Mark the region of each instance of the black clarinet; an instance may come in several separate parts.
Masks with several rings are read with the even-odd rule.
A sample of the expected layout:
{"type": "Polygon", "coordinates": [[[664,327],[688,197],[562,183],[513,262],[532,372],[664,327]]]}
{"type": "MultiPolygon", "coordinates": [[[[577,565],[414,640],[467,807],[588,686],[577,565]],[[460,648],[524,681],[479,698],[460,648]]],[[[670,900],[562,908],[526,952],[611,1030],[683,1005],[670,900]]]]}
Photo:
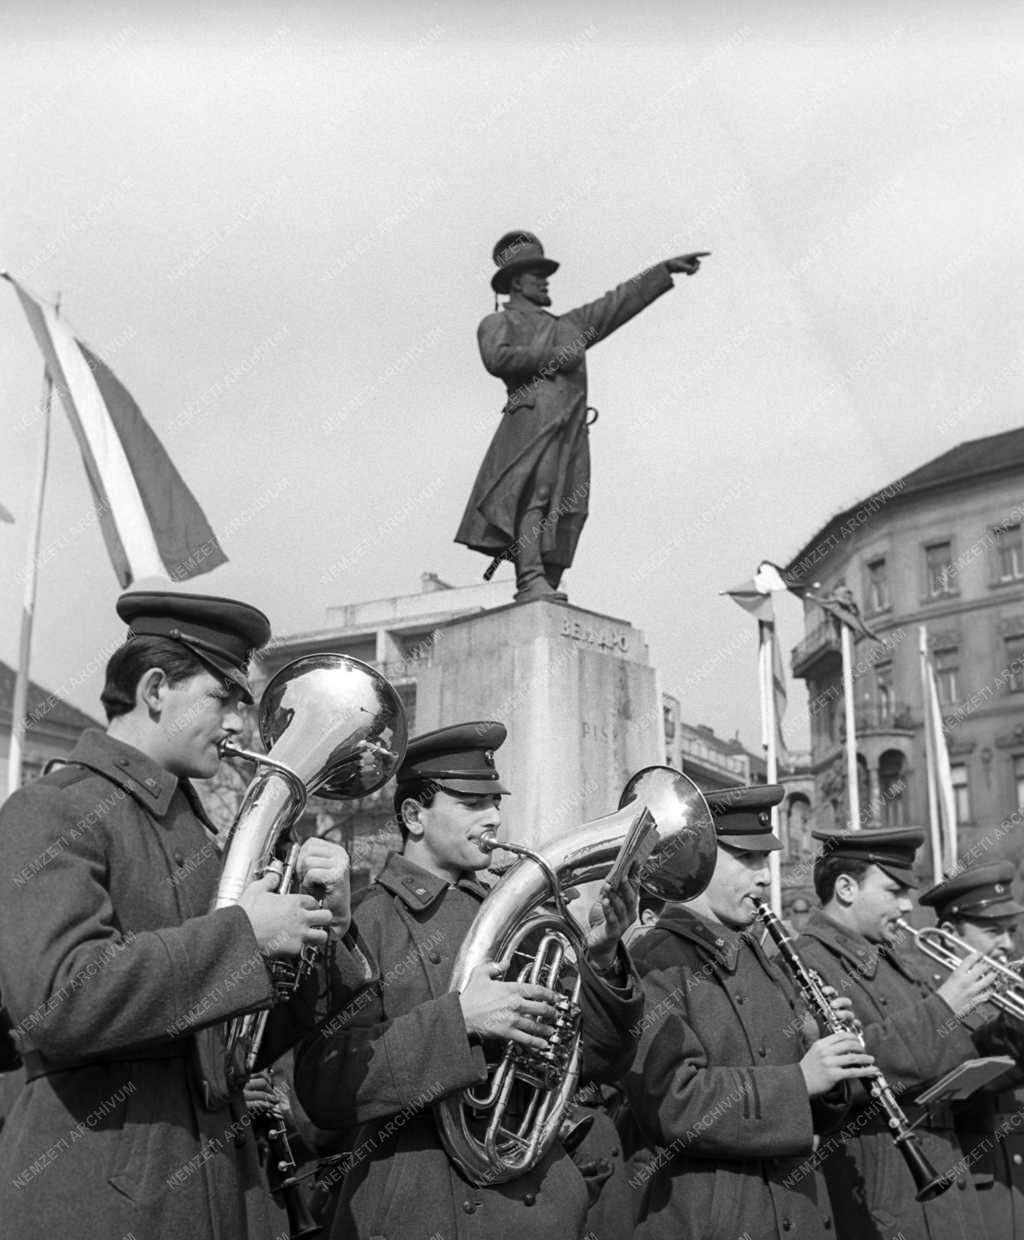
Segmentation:
{"type": "Polygon", "coordinates": [[[296,1177],[297,1165],[288,1135],[286,1122],[281,1107],[274,1107],[265,1113],[258,1113],[253,1120],[266,1142],[268,1154],[267,1177],[270,1191],[287,1212],[290,1240],[302,1240],[319,1234],[324,1229],[311,1215],[300,1187],[300,1178],[296,1177]]]}
{"type": "MultiPolygon", "coordinates": [[[[806,1003],[822,1025],[831,1033],[844,1032],[854,1034],[864,1044],[861,1024],[852,1013],[846,1015],[836,1012],[826,994],[824,982],[817,972],[803,963],[793,947],[793,940],[781,920],[764,901],[757,899],[755,903],[757,914],[778,950],[781,960],[797,984],[806,1003]]],[[[872,1097],[885,1115],[894,1143],[904,1158],[916,1186],[916,1201],[926,1202],[939,1196],[951,1186],[952,1178],[948,1175],[941,1175],[934,1169],[920,1147],[917,1136],[884,1076],[879,1071],[871,1080],[869,1088],[872,1097]]]]}

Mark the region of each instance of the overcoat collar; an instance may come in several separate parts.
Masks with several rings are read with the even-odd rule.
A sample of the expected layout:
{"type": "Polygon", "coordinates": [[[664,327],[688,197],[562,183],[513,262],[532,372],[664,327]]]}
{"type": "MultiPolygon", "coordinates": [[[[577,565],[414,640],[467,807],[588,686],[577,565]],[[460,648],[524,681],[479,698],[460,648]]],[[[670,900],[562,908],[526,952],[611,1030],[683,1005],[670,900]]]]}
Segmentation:
{"type": "MultiPolygon", "coordinates": [[[[142,752],[98,729],[89,729],[84,732],[69,757],[68,762],[85,767],[103,776],[127,792],[148,812],[161,819],[167,812],[179,783],[194,808],[199,798],[187,781],[181,781],[142,752]]],[[[201,820],[208,825],[205,814],[200,814],[201,820]]]]}
{"type": "Polygon", "coordinates": [[[739,933],[720,924],[707,919],[683,907],[669,905],[659,918],[655,925],[695,944],[704,954],[709,956],[729,972],[735,972],[742,938],[739,933]]]}
{"type": "MultiPolygon", "coordinates": [[[[401,854],[390,852],[387,857],[384,868],[376,881],[413,911],[420,912],[435,904],[452,884],[417,865],[401,854]]],[[[475,896],[481,900],[488,894],[488,889],[474,879],[464,876],[454,886],[475,896]]]]}
{"type": "Polygon", "coordinates": [[[860,934],[844,927],[826,915],[823,910],[816,909],[811,914],[801,933],[819,941],[848,963],[861,976],[870,981],[877,972],[879,954],[883,950],[860,934]]]}

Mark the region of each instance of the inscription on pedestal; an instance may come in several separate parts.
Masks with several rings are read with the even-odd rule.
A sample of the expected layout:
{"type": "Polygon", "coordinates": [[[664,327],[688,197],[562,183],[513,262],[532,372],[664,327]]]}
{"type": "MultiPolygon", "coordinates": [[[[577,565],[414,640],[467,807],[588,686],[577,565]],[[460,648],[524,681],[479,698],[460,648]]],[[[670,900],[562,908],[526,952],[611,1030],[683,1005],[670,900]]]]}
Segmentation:
{"type": "Polygon", "coordinates": [[[612,653],[628,653],[630,646],[630,640],[628,632],[608,626],[602,626],[564,618],[561,623],[561,635],[573,641],[612,653]]]}

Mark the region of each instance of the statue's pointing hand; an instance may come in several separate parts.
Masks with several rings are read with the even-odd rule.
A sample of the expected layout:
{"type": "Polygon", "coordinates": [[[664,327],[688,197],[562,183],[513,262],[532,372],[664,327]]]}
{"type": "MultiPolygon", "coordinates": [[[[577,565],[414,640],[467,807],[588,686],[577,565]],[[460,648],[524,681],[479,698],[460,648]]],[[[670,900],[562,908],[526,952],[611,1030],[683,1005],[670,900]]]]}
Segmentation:
{"type": "Polygon", "coordinates": [[[694,252],[666,260],[665,264],[669,272],[674,274],[683,273],[690,276],[696,273],[700,267],[700,259],[709,256],[711,252],[694,252]]]}

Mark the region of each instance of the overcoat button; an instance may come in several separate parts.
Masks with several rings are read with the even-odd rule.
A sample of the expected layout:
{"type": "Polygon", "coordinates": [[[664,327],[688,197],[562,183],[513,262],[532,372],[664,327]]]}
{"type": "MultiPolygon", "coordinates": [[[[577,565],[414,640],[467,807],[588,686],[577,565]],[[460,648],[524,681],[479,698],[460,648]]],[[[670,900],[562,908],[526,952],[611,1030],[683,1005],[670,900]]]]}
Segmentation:
{"type": "Polygon", "coordinates": [[[736,995],[736,1003],[741,1006],[745,1001],[745,997],[741,995],[736,995]]]}
{"type": "Polygon", "coordinates": [[[792,1221],[788,1219],[782,1219],[782,1229],[785,1231],[790,1231],[792,1228],[792,1221]]]}
{"type": "Polygon", "coordinates": [[[126,768],[130,765],[128,759],[122,758],[114,758],[115,765],[116,765],[122,768],[126,768]]]}
{"type": "Polygon", "coordinates": [[[526,1206],[532,1206],[536,1201],[536,1195],[533,1193],[525,1193],[523,1199],[523,1201],[526,1206]]]}
{"type": "Polygon", "coordinates": [[[831,1230],[832,1226],[832,1221],[831,1217],[825,1217],[823,1220],[823,1226],[825,1230],[831,1230]]]}
{"type": "Polygon", "coordinates": [[[467,1199],[463,1204],[463,1211],[468,1214],[474,1214],[479,1203],[467,1199]]]}
{"type": "Polygon", "coordinates": [[[759,1056],[764,1057],[767,1055],[767,1050],[763,1045],[758,1048],[758,1052],[759,1056]]]}
{"type": "Polygon", "coordinates": [[[438,964],[441,960],[441,954],[435,949],[431,949],[428,953],[428,960],[433,964],[438,964]]]}
{"type": "Polygon", "coordinates": [[[966,1187],[966,1176],[962,1175],[957,1176],[956,1184],[959,1190],[964,1190],[966,1187]]]}
{"type": "Polygon", "coordinates": [[[1018,1153],[1014,1153],[1012,1156],[1012,1160],[1013,1164],[1019,1166],[1024,1162],[1024,1157],[1018,1153]]]}
{"type": "Polygon", "coordinates": [[[179,849],[174,852],[173,857],[174,860],[179,867],[183,867],[185,860],[184,853],[179,849]]]}
{"type": "Polygon", "coordinates": [[[725,940],[721,938],[716,938],[714,941],[716,947],[723,948],[725,944],[725,940]]]}

